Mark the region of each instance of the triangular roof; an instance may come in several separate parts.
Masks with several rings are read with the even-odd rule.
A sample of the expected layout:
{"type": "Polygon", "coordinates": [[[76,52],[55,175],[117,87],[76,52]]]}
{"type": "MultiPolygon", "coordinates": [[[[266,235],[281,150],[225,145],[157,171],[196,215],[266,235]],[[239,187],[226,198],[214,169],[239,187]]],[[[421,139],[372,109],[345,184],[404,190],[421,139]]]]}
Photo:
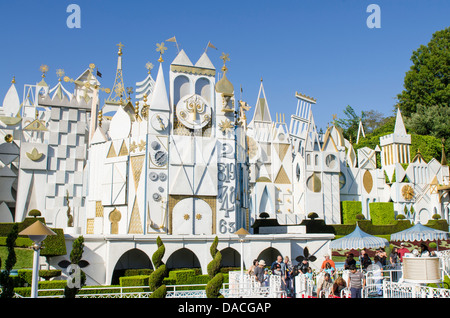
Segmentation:
{"type": "Polygon", "coordinates": [[[256,104],[254,114],[252,121],[256,121],[263,122],[271,123],[272,122],[269,108],[265,94],[263,84],[261,80],[261,82],[260,89],[258,94],[258,98],[256,104]]]}
{"type": "Polygon", "coordinates": [[[215,69],[214,65],[213,65],[208,56],[206,53],[207,52],[204,52],[196,63],[195,66],[197,67],[211,69],[215,69]]]}
{"type": "Polygon", "coordinates": [[[171,64],[178,65],[189,66],[193,66],[192,62],[190,60],[183,49],[177,54],[177,55],[171,64]]]}
{"type": "Polygon", "coordinates": [[[170,107],[167,94],[166,88],[163,71],[162,68],[162,64],[160,64],[152,96],[150,104],[150,109],[155,110],[159,110],[170,111],[170,107]]]}

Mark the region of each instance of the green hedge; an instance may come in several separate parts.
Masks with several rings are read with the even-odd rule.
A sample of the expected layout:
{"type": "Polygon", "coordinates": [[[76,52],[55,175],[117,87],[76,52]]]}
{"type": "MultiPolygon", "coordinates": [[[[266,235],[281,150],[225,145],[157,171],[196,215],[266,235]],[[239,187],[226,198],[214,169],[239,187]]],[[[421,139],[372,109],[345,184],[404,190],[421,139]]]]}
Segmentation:
{"type": "Polygon", "coordinates": [[[361,201],[341,201],[341,212],[342,220],[343,224],[356,224],[356,215],[362,213],[362,205],[361,201]]]}
{"type": "Polygon", "coordinates": [[[142,286],[142,288],[135,288],[131,289],[127,288],[124,292],[146,292],[150,291],[149,286],[149,275],[137,275],[139,276],[134,276],[120,277],[120,286],[123,287],[129,287],[142,286]]]}
{"type": "MultiPolygon", "coordinates": [[[[61,256],[67,254],[65,240],[63,229],[57,229],[51,228],[57,234],[54,236],[48,236],[43,242],[43,247],[40,252],[41,256],[61,256]]],[[[12,227],[15,223],[0,223],[0,245],[4,245],[4,243],[9,232],[11,231],[12,227]]],[[[45,224],[45,219],[41,217],[33,218],[27,217],[22,223],[18,223],[19,227],[19,233],[26,228],[35,222],[40,221],[45,224]]],[[[19,236],[16,241],[16,247],[27,247],[31,246],[32,242],[27,236],[19,236]]]]}
{"type": "MultiPolygon", "coordinates": [[[[392,224],[386,225],[373,225],[371,220],[362,220],[358,222],[358,226],[365,232],[372,235],[389,235],[406,229],[412,227],[411,221],[405,220],[397,220],[392,222],[392,224]]],[[[356,228],[356,224],[350,225],[335,224],[337,225],[332,225],[334,228],[337,236],[345,236],[353,232],[356,228]]]]}
{"type": "Polygon", "coordinates": [[[371,202],[373,203],[369,203],[370,217],[374,225],[387,225],[392,224],[395,220],[395,214],[393,202],[371,202]]]}

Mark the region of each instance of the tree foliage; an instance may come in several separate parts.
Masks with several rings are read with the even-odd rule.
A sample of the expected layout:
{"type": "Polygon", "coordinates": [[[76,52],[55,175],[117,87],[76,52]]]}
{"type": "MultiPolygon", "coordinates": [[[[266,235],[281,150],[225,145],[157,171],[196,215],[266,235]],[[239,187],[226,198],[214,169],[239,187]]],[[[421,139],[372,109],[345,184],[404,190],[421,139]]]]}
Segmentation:
{"type": "Polygon", "coordinates": [[[208,298],[223,298],[223,295],[220,294],[220,290],[224,281],[224,277],[222,273],[219,272],[221,264],[222,257],[221,253],[217,249],[218,241],[218,237],[216,236],[210,248],[210,252],[213,259],[208,265],[207,269],[210,280],[206,287],[206,294],[208,298]]]}
{"type": "MultiPolygon", "coordinates": [[[[2,293],[0,294],[0,298],[12,298],[14,295],[14,283],[13,279],[10,275],[11,271],[16,263],[17,260],[16,255],[14,248],[15,246],[15,242],[18,236],[18,225],[19,224],[15,223],[11,231],[8,235],[6,241],[7,248],[8,250],[8,254],[7,258],[5,262],[5,270],[0,273],[0,284],[2,288],[2,293]]],[[[0,264],[1,266],[1,259],[0,264]]]]}
{"type": "Polygon", "coordinates": [[[404,89],[401,93],[397,95],[398,100],[398,104],[404,116],[410,117],[417,112],[418,105],[425,107],[439,106],[446,107],[450,107],[450,26],[445,29],[434,33],[430,42],[426,45],[422,45],[412,54],[411,58],[412,64],[404,79],[404,89]]]}

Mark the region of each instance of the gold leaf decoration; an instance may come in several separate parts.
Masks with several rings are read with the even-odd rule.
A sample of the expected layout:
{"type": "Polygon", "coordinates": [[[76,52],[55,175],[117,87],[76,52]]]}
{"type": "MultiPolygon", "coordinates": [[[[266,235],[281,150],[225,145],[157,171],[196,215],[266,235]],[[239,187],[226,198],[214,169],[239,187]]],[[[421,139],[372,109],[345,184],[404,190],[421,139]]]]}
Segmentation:
{"type": "Polygon", "coordinates": [[[36,148],[33,148],[31,152],[29,153],[28,151],[26,154],[30,160],[35,161],[36,161],[40,160],[43,156],[45,154],[39,152],[36,148]]]}

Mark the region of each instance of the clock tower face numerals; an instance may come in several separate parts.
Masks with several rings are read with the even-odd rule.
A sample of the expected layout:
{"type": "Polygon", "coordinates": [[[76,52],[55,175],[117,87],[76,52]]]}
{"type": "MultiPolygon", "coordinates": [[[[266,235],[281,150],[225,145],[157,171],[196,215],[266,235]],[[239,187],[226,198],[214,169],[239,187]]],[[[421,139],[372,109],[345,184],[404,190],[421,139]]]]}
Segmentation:
{"type": "Polygon", "coordinates": [[[196,94],[192,94],[182,98],[178,103],[176,107],[176,114],[178,121],[182,123],[186,127],[190,129],[200,129],[204,127],[209,123],[211,119],[212,113],[211,107],[208,105],[206,100],[202,97],[196,94]]]}

